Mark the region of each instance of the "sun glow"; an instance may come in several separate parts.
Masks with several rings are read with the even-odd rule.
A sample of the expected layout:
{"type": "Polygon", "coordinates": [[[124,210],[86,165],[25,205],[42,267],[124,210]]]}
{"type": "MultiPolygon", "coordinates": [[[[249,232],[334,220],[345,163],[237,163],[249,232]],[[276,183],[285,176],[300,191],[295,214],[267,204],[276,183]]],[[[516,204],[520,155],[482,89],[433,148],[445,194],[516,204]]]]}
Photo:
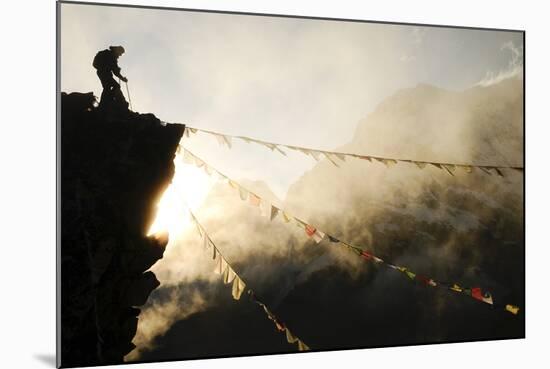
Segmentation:
{"type": "Polygon", "coordinates": [[[157,205],[157,212],[156,217],[149,230],[148,235],[166,231],[170,234],[174,235],[180,232],[190,224],[189,207],[193,210],[197,209],[205,200],[212,186],[212,180],[204,171],[194,166],[184,163],[182,158],[182,154],[178,152],[174,160],[175,168],[175,172],[172,182],[165,191],[157,205]]]}

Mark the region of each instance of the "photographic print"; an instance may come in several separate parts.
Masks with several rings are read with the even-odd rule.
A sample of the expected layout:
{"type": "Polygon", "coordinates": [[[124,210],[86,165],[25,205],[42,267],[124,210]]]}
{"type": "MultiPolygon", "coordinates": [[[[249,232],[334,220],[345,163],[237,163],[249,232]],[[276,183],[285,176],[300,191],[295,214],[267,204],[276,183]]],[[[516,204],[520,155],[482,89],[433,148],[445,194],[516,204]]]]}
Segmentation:
{"type": "Polygon", "coordinates": [[[58,366],[69,367],[291,353],[520,338],[525,336],[524,137],[524,31],[258,14],[81,3],[58,1],[58,366]]]}

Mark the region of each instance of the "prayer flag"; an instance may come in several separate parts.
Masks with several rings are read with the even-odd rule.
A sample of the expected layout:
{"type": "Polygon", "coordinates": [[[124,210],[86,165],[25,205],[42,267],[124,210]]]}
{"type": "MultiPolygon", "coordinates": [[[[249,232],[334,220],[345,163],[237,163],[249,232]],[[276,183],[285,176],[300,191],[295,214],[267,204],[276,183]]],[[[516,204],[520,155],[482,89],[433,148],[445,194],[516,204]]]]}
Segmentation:
{"type": "Polygon", "coordinates": [[[234,278],[235,280],[236,274],[231,267],[228,266],[225,271],[223,278],[223,280],[224,284],[228,284],[232,282],[233,282],[234,278]]]}
{"type": "Polygon", "coordinates": [[[338,157],[338,159],[342,160],[340,161],[345,161],[346,157],[347,156],[343,153],[334,153],[334,155],[338,157]]]}
{"type": "Polygon", "coordinates": [[[361,252],[361,256],[367,260],[371,260],[373,259],[373,255],[368,252],[364,250],[361,252]]]}
{"type": "Polygon", "coordinates": [[[463,292],[463,288],[457,285],[458,284],[452,284],[454,285],[450,287],[450,289],[456,292],[463,292]]]}
{"type": "Polygon", "coordinates": [[[317,161],[321,160],[320,159],[320,152],[313,150],[308,150],[309,154],[317,161]]]}
{"type": "Polygon", "coordinates": [[[453,172],[455,171],[455,166],[451,164],[444,164],[442,165],[451,176],[454,176],[453,172]]]}
{"type": "Polygon", "coordinates": [[[325,235],[324,233],[318,230],[316,230],[316,231],[313,235],[313,239],[318,243],[320,243],[324,237],[325,235]]]}
{"type": "Polygon", "coordinates": [[[316,228],[310,225],[306,225],[305,229],[306,233],[309,237],[311,237],[315,234],[316,230],[316,228]]]}
{"type": "Polygon", "coordinates": [[[298,347],[299,351],[309,351],[310,349],[307,345],[300,340],[298,340],[298,347]]]}
{"type": "Polygon", "coordinates": [[[424,276],[418,275],[416,277],[417,279],[425,284],[433,287],[437,286],[436,282],[432,279],[431,279],[424,276]]]}
{"type": "Polygon", "coordinates": [[[261,199],[259,197],[252,193],[250,193],[249,196],[249,200],[250,204],[256,206],[260,206],[261,199]]]}
{"type": "Polygon", "coordinates": [[[428,164],[425,162],[421,162],[415,161],[414,164],[416,164],[418,168],[422,169],[426,167],[425,166],[428,164]]]}
{"type": "Polygon", "coordinates": [[[477,167],[484,172],[489,175],[491,175],[491,173],[487,168],[483,167],[477,167]]]}
{"type": "Polygon", "coordinates": [[[307,224],[302,221],[301,220],[297,218],[293,218],[295,222],[296,225],[301,228],[304,229],[306,228],[307,224]]]}
{"type": "Polygon", "coordinates": [[[270,221],[271,221],[276,218],[277,214],[279,213],[279,209],[276,207],[272,205],[271,207],[270,216],[270,221]]]}
{"type": "Polygon", "coordinates": [[[217,274],[222,275],[224,274],[227,267],[227,263],[221,255],[220,256],[218,259],[218,263],[217,264],[214,272],[217,274]]]}
{"type": "Polygon", "coordinates": [[[246,201],[248,196],[248,191],[245,189],[239,186],[239,195],[241,199],[241,200],[246,201]]]}
{"type": "Polygon", "coordinates": [[[324,156],[333,164],[338,167],[339,167],[339,166],[336,161],[332,158],[330,153],[326,152],[323,152],[324,156]]]}
{"type": "Polygon", "coordinates": [[[493,305],[493,300],[492,296],[489,292],[485,292],[483,299],[484,302],[489,304],[493,305]]]}
{"type": "Polygon", "coordinates": [[[471,289],[471,296],[476,299],[481,300],[483,299],[483,297],[482,293],[481,288],[477,287],[471,289]]]}
{"type": "Polygon", "coordinates": [[[186,150],[184,150],[183,155],[183,161],[188,164],[195,164],[194,157],[186,150]]]}
{"type": "Polygon", "coordinates": [[[473,170],[474,169],[470,166],[466,165],[458,165],[456,166],[464,170],[468,173],[471,173],[473,170]]]}
{"type": "Polygon", "coordinates": [[[196,157],[194,157],[195,165],[200,168],[205,164],[202,160],[196,157]]]}
{"type": "Polygon", "coordinates": [[[406,272],[405,270],[405,272],[410,279],[414,280],[416,275],[416,274],[407,270],[406,272]]]}
{"type": "Polygon", "coordinates": [[[487,292],[483,293],[481,288],[477,287],[471,289],[471,296],[476,299],[481,301],[492,305],[493,303],[492,297],[490,293],[487,292]]]}
{"type": "Polygon", "coordinates": [[[513,305],[507,304],[505,308],[507,308],[505,309],[515,315],[517,315],[519,311],[519,307],[513,305]]]}
{"type": "Polygon", "coordinates": [[[339,243],[340,241],[336,238],[330,235],[328,235],[328,237],[330,241],[331,242],[335,243],[339,243]]]}
{"type": "Polygon", "coordinates": [[[285,223],[289,223],[291,220],[293,218],[284,211],[282,211],[283,219],[285,223]]]}
{"type": "Polygon", "coordinates": [[[294,343],[298,341],[298,338],[297,338],[292,334],[288,328],[285,329],[286,333],[286,338],[288,343],[294,343]]]}
{"type": "Polygon", "coordinates": [[[246,284],[237,276],[233,281],[232,291],[232,295],[235,300],[239,300],[245,288],[246,284]]]}

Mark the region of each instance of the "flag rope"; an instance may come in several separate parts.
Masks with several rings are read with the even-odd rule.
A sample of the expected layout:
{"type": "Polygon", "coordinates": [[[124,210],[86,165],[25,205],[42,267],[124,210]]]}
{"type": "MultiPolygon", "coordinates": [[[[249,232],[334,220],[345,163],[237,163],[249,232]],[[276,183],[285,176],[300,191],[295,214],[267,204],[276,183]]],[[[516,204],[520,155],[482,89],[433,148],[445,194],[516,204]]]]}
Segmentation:
{"type": "Polygon", "coordinates": [[[190,133],[202,132],[216,137],[221,145],[226,145],[231,149],[231,138],[239,139],[248,143],[251,142],[267,147],[273,151],[277,151],[286,156],[286,154],[281,147],[300,152],[319,161],[322,155],[334,165],[339,167],[337,159],[343,162],[346,157],[352,157],[372,162],[373,160],[381,163],[389,167],[399,162],[413,164],[422,169],[429,165],[445,171],[452,176],[457,168],[464,170],[467,173],[472,173],[474,168],[478,169],[490,175],[493,170],[498,176],[504,177],[504,170],[513,170],[523,172],[523,166],[511,166],[457,163],[433,161],[426,161],[398,158],[393,158],[334,151],[315,149],[298,146],[270,142],[245,136],[232,135],[224,134],[208,130],[186,126],[184,132],[185,137],[190,137],[190,133]]]}
{"type": "MultiPolygon", "coordinates": [[[[216,264],[214,272],[222,276],[224,284],[228,284],[232,283],[232,295],[235,300],[239,300],[247,285],[243,280],[236,272],[216,246],[202,225],[196,217],[189,206],[187,206],[192,222],[195,224],[197,231],[202,238],[204,247],[207,251],[212,247],[212,257],[216,264]]],[[[259,300],[253,290],[248,287],[247,292],[251,300],[262,308],[267,316],[274,324],[278,332],[284,332],[288,343],[297,345],[299,351],[306,351],[310,350],[309,346],[291,332],[285,324],[273,314],[265,304],[259,300]]]]}
{"type": "Polygon", "coordinates": [[[275,206],[230,178],[215,168],[211,166],[184,147],[180,145],[177,151],[183,150],[183,159],[186,163],[195,165],[200,168],[204,168],[205,172],[210,176],[215,173],[226,181],[228,185],[237,191],[242,201],[248,201],[250,204],[260,208],[263,214],[271,220],[275,219],[279,214],[285,223],[293,223],[305,231],[306,235],[310,238],[314,239],[316,243],[320,243],[323,239],[327,239],[332,243],[345,246],[350,250],[367,261],[382,265],[402,273],[412,280],[417,281],[426,286],[433,287],[439,287],[457,293],[463,294],[472,298],[490,305],[494,308],[502,309],[515,315],[519,312],[520,308],[514,305],[508,304],[495,304],[492,296],[490,292],[484,291],[479,287],[466,288],[454,283],[453,284],[437,281],[431,278],[412,272],[406,267],[395,265],[378,257],[372,253],[362,248],[351,244],[320,230],[316,227],[305,221],[291,215],[283,209],[275,206]]]}

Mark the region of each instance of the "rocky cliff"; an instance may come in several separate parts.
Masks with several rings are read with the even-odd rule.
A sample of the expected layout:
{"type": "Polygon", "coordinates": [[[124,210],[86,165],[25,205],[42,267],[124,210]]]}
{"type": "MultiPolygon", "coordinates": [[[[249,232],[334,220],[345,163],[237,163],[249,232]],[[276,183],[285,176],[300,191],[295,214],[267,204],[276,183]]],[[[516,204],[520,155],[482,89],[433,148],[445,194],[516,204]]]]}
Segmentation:
{"type": "Polygon", "coordinates": [[[168,240],[166,235],[145,236],[154,218],[156,204],[173,177],[174,171],[173,159],[184,129],[182,125],[163,125],[154,115],[129,112],[123,116],[113,117],[101,112],[93,106],[93,94],[63,93],[61,101],[61,215],[61,358],[63,367],[122,363],[124,355],[134,348],[131,342],[135,334],[141,305],[145,304],[149,295],[159,284],[154,274],[148,270],[163,254],[168,240]]]}

